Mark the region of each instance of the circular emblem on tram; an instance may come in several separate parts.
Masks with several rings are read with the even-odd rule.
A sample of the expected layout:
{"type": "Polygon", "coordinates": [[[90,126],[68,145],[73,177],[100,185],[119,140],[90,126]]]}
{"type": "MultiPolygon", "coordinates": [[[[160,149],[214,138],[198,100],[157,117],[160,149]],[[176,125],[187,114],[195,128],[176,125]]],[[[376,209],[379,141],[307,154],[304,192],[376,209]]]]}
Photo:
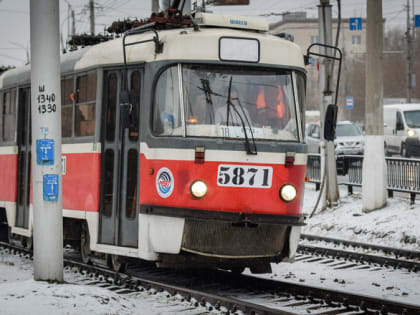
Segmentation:
{"type": "Polygon", "coordinates": [[[163,198],[167,198],[168,197],[172,194],[174,186],[174,179],[172,174],[170,170],[166,168],[161,168],[158,172],[156,178],[156,186],[158,194],[163,198]]]}

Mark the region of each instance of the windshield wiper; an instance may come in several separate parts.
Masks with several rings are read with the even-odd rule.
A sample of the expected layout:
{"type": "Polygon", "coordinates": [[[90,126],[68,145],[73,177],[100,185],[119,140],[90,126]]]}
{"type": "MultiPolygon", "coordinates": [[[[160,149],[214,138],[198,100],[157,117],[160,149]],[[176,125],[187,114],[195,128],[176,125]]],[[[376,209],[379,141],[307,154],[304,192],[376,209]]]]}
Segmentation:
{"type": "Polygon", "coordinates": [[[231,93],[232,81],[232,77],[231,75],[230,79],[228,91],[227,104],[227,116],[226,125],[229,126],[229,116],[230,112],[231,98],[231,93]]]}
{"type": "Polygon", "coordinates": [[[230,107],[232,107],[236,113],[240,120],[244,132],[245,144],[245,149],[248,155],[255,155],[257,154],[257,150],[254,135],[253,137],[252,127],[250,123],[244,110],[242,105],[238,98],[238,103],[244,116],[246,120],[251,133],[254,148],[252,151],[251,148],[250,141],[249,141],[244,120],[234,104],[231,101],[231,94],[232,80],[232,76],[230,79],[228,94],[227,105],[227,126],[229,126],[229,119],[230,107]]]}
{"type": "MultiPolygon", "coordinates": [[[[255,149],[251,150],[250,141],[249,141],[244,120],[234,104],[231,104],[232,108],[233,108],[240,119],[242,127],[244,131],[245,143],[245,147],[247,154],[251,155],[255,155],[257,154],[257,150],[255,140],[253,135],[252,128],[247,118],[246,119],[250,130],[254,148],[255,149]]],[[[245,113],[244,116],[246,117],[245,113]]],[[[243,109],[242,110],[244,113],[243,109]]]]}
{"type": "Polygon", "coordinates": [[[207,104],[211,107],[211,110],[209,111],[210,121],[212,124],[214,121],[214,108],[212,99],[211,95],[214,94],[210,87],[210,85],[209,80],[205,79],[200,79],[201,85],[203,87],[198,87],[198,89],[202,90],[205,94],[207,104]]]}

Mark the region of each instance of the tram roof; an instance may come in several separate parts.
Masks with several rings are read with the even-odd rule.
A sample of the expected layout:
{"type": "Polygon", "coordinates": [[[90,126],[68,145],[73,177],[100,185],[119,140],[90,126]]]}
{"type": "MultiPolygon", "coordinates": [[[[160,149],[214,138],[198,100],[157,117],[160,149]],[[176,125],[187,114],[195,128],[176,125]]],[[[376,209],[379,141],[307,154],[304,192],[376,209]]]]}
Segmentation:
{"type": "MultiPolygon", "coordinates": [[[[202,27],[197,32],[192,28],[186,28],[158,31],[159,40],[163,42],[163,52],[156,55],[154,42],[150,42],[128,46],[126,52],[128,64],[166,60],[190,60],[194,62],[205,61],[219,61],[219,41],[221,37],[228,37],[250,39],[258,39],[260,47],[260,53],[259,64],[276,65],[282,66],[304,68],[303,53],[299,46],[287,40],[279,38],[270,34],[223,28],[202,27]]],[[[62,74],[98,67],[123,64],[122,37],[112,40],[61,55],[61,70],[62,74]]],[[[30,81],[30,65],[6,71],[0,78],[0,89],[4,87],[27,83],[30,81]]],[[[152,32],[146,34],[127,36],[126,43],[151,39],[156,35],[152,32]]]]}

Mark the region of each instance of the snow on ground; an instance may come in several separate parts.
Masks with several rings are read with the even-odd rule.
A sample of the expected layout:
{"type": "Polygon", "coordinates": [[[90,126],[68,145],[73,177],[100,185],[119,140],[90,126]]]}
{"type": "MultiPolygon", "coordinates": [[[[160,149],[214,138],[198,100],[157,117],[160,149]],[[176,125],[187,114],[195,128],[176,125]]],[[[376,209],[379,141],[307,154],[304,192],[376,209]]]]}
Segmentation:
{"type": "MultiPolygon", "coordinates": [[[[420,204],[410,205],[409,199],[389,199],[385,208],[366,214],[362,212],[362,199],[360,194],[347,195],[346,187],[340,186],[341,201],[337,207],[320,212],[306,221],[307,225],[303,229],[303,233],[330,237],[412,250],[420,250],[420,204]]],[[[359,265],[346,268],[353,263],[344,262],[338,265],[325,264],[326,259],[316,262],[297,259],[296,263],[290,264],[286,263],[272,264],[273,273],[261,275],[261,277],[282,280],[300,284],[310,285],[384,298],[401,302],[420,305],[420,273],[414,273],[403,270],[386,269],[359,265]]],[[[309,216],[313,209],[319,192],[315,191],[315,185],[308,183],[305,188],[304,211],[309,216]]]]}
{"type": "MultiPolygon", "coordinates": [[[[150,295],[147,291],[126,295],[121,295],[106,289],[80,284],[77,274],[65,272],[65,284],[52,284],[34,281],[32,273],[32,261],[0,250],[0,314],[105,314],[164,314],[177,313],[188,314],[206,312],[204,308],[198,309],[176,297],[167,298],[167,292],[150,295]]],[[[304,233],[313,234],[415,250],[420,250],[420,204],[410,205],[408,199],[388,199],[388,205],[383,209],[366,214],[362,212],[362,201],[360,193],[348,196],[345,187],[340,187],[341,200],[337,208],[324,211],[307,220],[307,226],[303,228],[304,233]]],[[[333,267],[326,263],[302,261],[291,263],[272,264],[273,270],[271,274],[259,275],[263,277],[322,287],[387,298],[407,303],[420,304],[419,273],[412,273],[402,270],[388,270],[371,268],[363,269],[356,267],[339,269],[342,265],[333,267]]],[[[305,190],[304,212],[310,214],[318,195],[314,184],[308,183],[305,190]]]]}
{"type": "Polygon", "coordinates": [[[336,290],[384,298],[405,303],[420,305],[420,289],[418,285],[420,282],[420,274],[401,270],[374,268],[362,269],[362,266],[349,268],[342,268],[346,265],[350,265],[350,263],[345,263],[334,267],[330,264],[322,264],[326,259],[319,262],[297,261],[291,264],[287,263],[272,264],[273,271],[271,274],[257,275],[257,276],[305,285],[315,286],[326,289],[336,289],[336,290]]]}
{"type": "MultiPolygon", "coordinates": [[[[318,210],[316,215],[306,221],[307,225],[303,229],[303,233],[326,236],[336,238],[340,238],[353,241],[364,242],[379,245],[420,251],[420,201],[411,206],[409,198],[389,198],[385,208],[368,213],[362,213],[362,200],[360,192],[352,195],[347,195],[346,187],[340,185],[340,193],[341,199],[339,205],[333,209],[328,209],[322,212],[318,210]]],[[[315,191],[315,185],[307,182],[305,191],[304,208],[304,212],[308,214],[311,213],[319,192],[315,191]]]]}
{"type": "Polygon", "coordinates": [[[64,272],[65,284],[56,284],[40,281],[34,281],[32,273],[34,263],[29,259],[9,254],[4,250],[0,250],[0,314],[14,315],[27,314],[35,315],[56,314],[105,314],[109,315],[138,314],[172,314],[176,313],[191,314],[204,313],[207,309],[200,307],[196,308],[187,302],[183,302],[181,296],[167,297],[167,292],[152,294],[148,291],[132,293],[127,295],[115,293],[107,289],[88,285],[80,285],[80,275],[69,272],[64,272]]]}

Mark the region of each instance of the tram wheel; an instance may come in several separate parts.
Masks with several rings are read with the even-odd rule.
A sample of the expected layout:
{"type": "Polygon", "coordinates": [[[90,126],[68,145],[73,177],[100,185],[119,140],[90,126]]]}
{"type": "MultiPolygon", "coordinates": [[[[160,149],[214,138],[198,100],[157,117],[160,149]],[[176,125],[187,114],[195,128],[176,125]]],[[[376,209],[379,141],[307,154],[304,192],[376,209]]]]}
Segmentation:
{"type": "Polygon", "coordinates": [[[0,222],[0,241],[8,242],[9,236],[9,232],[8,230],[9,228],[7,224],[1,224],[0,222]]]}
{"type": "Polygon", "coordinates": [[[33,248],[33,238],[31,237],[22,237],[22,246],[27,249],[30,250],[33,248]]]}
{"type": "Polygon", "coordinates": [[[80,243],[80,250],[81,256],[83,263],[87,264],[90,263],[90,256],[91,252],[90,247],[90,237],[89,233],[88,228],[85,223],[82,226],[81,232],[80,243]]]}
{"type": "Polygon", "coordinates": [[[108,256],[108,265],[110,268],[116,272],[124,272],[127,268],[127,264],[124,259],[124,258],[118,255],[114,255],[112,254],[108,256]]]}
{"type": "Polygon", "coordinates": [[[231,270],[232,273],[234,274],[238,274],[238,275],[243,273],[245,269],[246,268],[241,266],[239,267],[233,267],[231,270]]]}

